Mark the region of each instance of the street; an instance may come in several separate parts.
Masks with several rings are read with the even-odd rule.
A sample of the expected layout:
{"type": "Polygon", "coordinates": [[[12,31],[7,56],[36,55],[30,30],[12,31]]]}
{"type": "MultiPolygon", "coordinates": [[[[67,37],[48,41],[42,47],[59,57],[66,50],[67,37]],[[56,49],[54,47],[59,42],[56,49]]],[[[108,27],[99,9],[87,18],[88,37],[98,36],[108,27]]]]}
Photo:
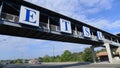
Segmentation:
{"type": "Polygon", "coordinates": [[[120,64],[104,64],[98,63],[100,64],[88,63],[43,63],[41,64],[13,64],[7,65],[4,67],[2,68],[120,68],[120,64]]]}

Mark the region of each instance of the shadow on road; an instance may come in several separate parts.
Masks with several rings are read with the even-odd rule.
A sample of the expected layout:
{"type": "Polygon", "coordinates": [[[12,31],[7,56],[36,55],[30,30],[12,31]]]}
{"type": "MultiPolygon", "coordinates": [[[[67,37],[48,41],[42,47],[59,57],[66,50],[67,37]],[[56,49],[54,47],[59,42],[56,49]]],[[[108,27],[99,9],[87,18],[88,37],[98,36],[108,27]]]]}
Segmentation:
{"type": "MultiPolygon", "coordinates": [[[[69,64],[57,65],[46,67],[47,68],[61,68],[70,67],[83,65],[89,65],[91,63],[76,63],[72,64],[69,64]]],[[[44,68],[44,67],[43,66],[43,68],[44,68]]]]}
{"type": "Polygon", "coordinates": [[[86,63],[73,63],[70,62],[66,63],[49,63],[35,64],[12,64],[6,65],[2,68],[120,68],[120,65],[118,64],[103,64],[99,63],[101,64],[86,63]]]}
{"type": "Polygon", "coordinates": [[[57,64],[59,63],[55,64],[57,63],[53,64],[55,63],[51,64],[47,63],[49,64],[13,64],[7,65],[4,67],[2,68],[63,68],[76,66],[85,65],[89,65],[91,63],[73,63],[65,64],[61,63],[63,64],[57,64]]]}

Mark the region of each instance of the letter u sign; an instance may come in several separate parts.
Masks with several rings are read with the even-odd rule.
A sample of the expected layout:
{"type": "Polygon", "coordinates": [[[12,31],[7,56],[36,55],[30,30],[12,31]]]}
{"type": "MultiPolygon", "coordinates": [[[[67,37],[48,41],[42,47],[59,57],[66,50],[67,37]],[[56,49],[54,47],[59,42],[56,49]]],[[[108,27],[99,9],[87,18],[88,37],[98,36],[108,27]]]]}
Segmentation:
{"type": "Polygon", "coordinates": [[[21,6],[20,12],[19,23],[21,23],[34,26],[39,26],[39,11],[33,9],[23,6],[21,6]]]}

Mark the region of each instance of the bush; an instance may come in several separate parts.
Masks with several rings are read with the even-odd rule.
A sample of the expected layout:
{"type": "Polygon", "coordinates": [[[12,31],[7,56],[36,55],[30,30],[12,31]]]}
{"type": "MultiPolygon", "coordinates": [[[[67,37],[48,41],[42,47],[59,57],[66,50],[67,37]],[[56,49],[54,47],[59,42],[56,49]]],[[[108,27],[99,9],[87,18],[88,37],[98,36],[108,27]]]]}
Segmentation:
{"type": "Polygon", "coordinates": [[[2,68],[2,65],[0,63],[0,68],[2,68]]]}

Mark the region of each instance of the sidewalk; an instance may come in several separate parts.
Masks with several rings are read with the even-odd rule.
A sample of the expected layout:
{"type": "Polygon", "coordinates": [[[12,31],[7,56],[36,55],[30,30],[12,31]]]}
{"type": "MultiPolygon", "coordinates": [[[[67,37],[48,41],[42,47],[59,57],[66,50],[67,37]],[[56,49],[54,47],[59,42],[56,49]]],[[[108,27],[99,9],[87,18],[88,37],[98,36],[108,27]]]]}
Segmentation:
{"type": "Polygon", "coordinates": [[[103,62],[97,62],[92,64],[120,64],[120,61],[113,61],[113,63],[110,63],[107,61],[103,62]]]}

